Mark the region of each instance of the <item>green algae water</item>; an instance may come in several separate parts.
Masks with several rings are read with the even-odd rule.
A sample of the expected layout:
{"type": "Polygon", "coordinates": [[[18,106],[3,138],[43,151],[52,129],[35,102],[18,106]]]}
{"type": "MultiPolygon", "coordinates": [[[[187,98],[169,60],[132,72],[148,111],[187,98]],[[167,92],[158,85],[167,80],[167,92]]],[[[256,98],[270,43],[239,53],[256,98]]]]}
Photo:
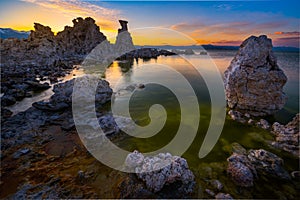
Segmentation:
{"type": "MultiPolygon", "coordinates": [[[[113,88],[117,84],[119,79],[123,79],[124,88],[128,88],[129,84],[133,83],[138,84],[143,83],[143,76],[146,77],[150,72],[159,75],[163,73],[165,79],[171,83],[176,84],[176,80],[171,74],[167,73],[163,70],[163,65],[167,65],[175,69],[187,79],[193,88],[198,100],[199,108],[188,108],[191,109],[199,109],[200,113],[200,119],[196,137],[188,149],[183,155],[187,160],[191,169],[196,177],[197,185],[195,197],[201,198],[205,197],[204,189],[211,189],[209,180],[216,179],[220,180],[224,186],[224,191],[231,194],[235,197],[244,198],[289,198],[293,196],[299,196],[299,193],[294,185],[276,180],[276,185],[273,184],[274,180],[267,177],[260,178],[251,189],[247,189],[241,188],[235,185],[226,174],[227,159],[231,154],[231,144],[237,142],[247,149],[258,149],[262,148],[274,153],[284,159],[284,168],[290,172],[299,169],[299,163],[297,159],[282,151],[272,148],[269,144],[273,139],[273,135],[267,131],[253,126],[238,123],[227,117],[220,137],[213,149],[206,157],[199,159],[198,154],[209,125],[211,117],[211,103],[207,87],[201,75],[187,62],[181,56],[171,56],[167,57],[161,56],[156,59],[144,60],[140,59],[133,62],[114,62],[106,71],[105,76],[113,88]],[[147,69],[143,68],[142,76],[137,76],[142,65],[147,64],[147,69]],[[162,69],[150,66],[161,65],[162,69]]],[[[148,138],[139,138],[127,136],[118,142],[118,146],[129,151],[137,150],[144,153],[154,151],[163,147],[173,139],[177,132],[180,124],[181,115],[179,103],[175,96],[168,88],[155,84],[147,84],[145,88],[141,90],[135,90],[131,97],[129,108],[131,117],[138,125],[145,126],[150,123],[149,112],[149,108],[155,104],[159,104],[163,106],[167,113],[167,120],[164,126],[158,134],[148,138]]],[[[284,108],[273,117],[267,119],[271,123],[277,121],[284,124],[291,120],[295,114],[299,112],[299,65],[299,54],[291,52],[276,52],[279,66],[283,69],[288,78],[288,81],[284,89],[289,98],[284,108]]],[[[222,75],[234,57],[235,51],[212,51],[209,53],[222,75]]],[[[123,101],[123,98],[129,98],[126,93],[116,97],[114,101],[123,101]]],[[[189,55],[189,59],[202,59],[198,53],[194,55],[189,55]]],[[[180,89],[180,85],[175,85],[180,89]]]]}

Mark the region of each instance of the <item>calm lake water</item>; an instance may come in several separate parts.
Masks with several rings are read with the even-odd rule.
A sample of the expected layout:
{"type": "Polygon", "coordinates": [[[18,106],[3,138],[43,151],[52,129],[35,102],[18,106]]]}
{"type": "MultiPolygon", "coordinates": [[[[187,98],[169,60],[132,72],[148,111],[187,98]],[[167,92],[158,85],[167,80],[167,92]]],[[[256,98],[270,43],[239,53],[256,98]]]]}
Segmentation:
{"type": "MultiPolygon", "coordinates": [[[[201,113],[198,131],[193,143],[183,155],[187,160],[196,177],[197,182],[203,186],[209,188],[207,178],[219,179],[224,184],[225,190],[238,197],[245,198],[278,198],[284,196],[283,194],[297,192],[293,185],[278,181],[276,185],[272,184],[272,179],[263,179],[256,183],[254,188],[250,190],[238,188],[231,181],[226,174],[226,160],[231,154],[231,143],[236,142],[248,149],[258,149],[262,148],[270,151],[278,155],[284,159],[285,163],[285,168],[290,171],[299,169],[299,165],[298,160],[279,150],[274,149],[268,145],[268,141],[272,140],[273,136],[267,131],[254,127],[238,123],[227,117],[224,126],[221,136],[211,152],[205,157],[201,159],[198,158],[198,153],[210,122],[211,112],[210,114],[211,105],[207,87],[201,76],[195,69],[180,56],[171,56],[167,57],[161,56],[156,59],[146,60],[140,59],[132,63],[114,62],[107,70],[104,77],[109,81],[112,87],[125,88],[132,83],[137,84],[141,83],[154,73],[160,78],[163,73],[163,78],[178,87],[176,78],[166,71],[162,65],[170,66],[182,74],[191,84],[197,96],[201,113]],[[143,68],[143,72],[140,71],[143,65],[148,66],[143,68]]],[[[130,151],[137,150],[144,152],[150,152],[162,148],[172,140],[177,133],[180,122],[180,109],[178,101],[172,92],[166,88],[155,84],[150,84],[141,90],[135,90],[130,100],[130,113],[132,118],[140,125],[148,125],[151,121],[148,115],[150,105],[157,104],[163,105],[167,112],[167,121],[163,129],[157,135],[147,138],[127,137],[118,142],[118,146],[130,151]]],[[[276,52],[279,66],[283,69],[288,78],[288,81],[284,89],[289,98],[284,108],[273,117],[267,119],[271,122],[277,121],[285,123],[291,120],[299,110],[299,53],[276,52]]],[[[236,52],[234,51],[210,51],[209,54],[222,74],[229,65],[236,52]]],[[[114,99],[116,103],[121,103],[124,99],[129,98],[129,94],[124,93],[114,99]]],[[[201,55],[188,55],[189,59],[201,59],[201,55]]],[[[206,188],[198,188],[201,191],[206,188]]]]}
{"type": "MultiPolygon", "coordinates": [[[[299,161],[288,154],[279,150],[273,148],[268,145],[268,141],[273,140],[273,136],[267,131],[251,126],[238,123],[226,117],[224,128],[218,141],[211,152],[205,157],[201,159],[198,156],[199,150],[208,128],[211,116],[211,104],[208,89],[200,74],[187,62],[181,56],[171,56],[167,57],[161,56],[156,59],[144,60],[140,59],[132,63],[115,61],[106,69],[105,78],[113,88],[116,86],[125,90],[113,90],[116,94],[114,101],[116,103],[121,103],[132,94],[130,101],[130,114],[132,118],[139,125],[144,126],[151,123],[148,114],[149,109],[152,105],[157,104],[164,106],[167,114],[167,120],[165,125],[158,134],[148,138],[139,138],[128,136],[116,141],[117,145],[122,148],[130,151],[137,150],[141,152],[150,152],[162,148],[172,140],[177,133],[180,123],[181,115],[179,103],[175,96],[168,88],[155,84],[147,84],[144,89],[134,90],[133,95],[129,85],[144,83],[144,80],[151,75],[155,75],[178,88],[180,90],[182,86],[178,82],[174,74],[168,72],[163,65],[169,66],[176,70],[188,80],[196,94],[199,106],[200,116],[199,128],[197,130],[197,135],[188,149],[183,155],[187,160],[191,169],[196,176],[198,197],[203,197],[204,189],[211,188],[207,180],[218,179],[223,183],[225,191],[231,194],[235,197],[246,198],[281,198],[287,194],[299,194],[294,185],[276,180],[276,184],[273,184],[274,180],[267,178],[263,178],[256,182],[254,188],[250,189],[245,189],[237,187],[228,177],[226,173],[227,158],[231,155],[231,143],[236,142],[248,149],[258,149],[262,148],[270,151],[278,155],[284,159],[285,168],[290,172],[299,169],[299,161]]],[[[283,109],[277,113],[274,117],[267,119],[271,122],[277,121],[284,123],[290,121],[299,110],[299,53],[285,52],[276,52],[279,66],[283,69],[288,78],[288,81],[284,88],[288,97],[288,101],[283,109]]],[[[209,51],[209,54],[222,75],[237,51],[222,51],[209,51]]],[[[10,108],[15,112],[19,112],[25,110],[30,107],[32,102],[49,98],[53,94],[50,89],[42,93],[35,94],[34,98],[27,98],[19,103],[10,108]]],[[[202,59],[200,54],[187,56],[192,60],[197,60],[202,59]]],[[[185,104],[186,110],[198,109],[185,104]]],[[[186,125],[192,132],[195,127],[189,127],[189,121],[186,125]]],[[[156,113],[158,121],[163,113],[156,113]]],[[[80,71],[73,71],[80,76],[84,72],[80,71]]],[[[72,78],[72,74],[64,79],[65,80],[72,78]]],[[[189,95],[185,98],[189,100],[189,95]]]]}

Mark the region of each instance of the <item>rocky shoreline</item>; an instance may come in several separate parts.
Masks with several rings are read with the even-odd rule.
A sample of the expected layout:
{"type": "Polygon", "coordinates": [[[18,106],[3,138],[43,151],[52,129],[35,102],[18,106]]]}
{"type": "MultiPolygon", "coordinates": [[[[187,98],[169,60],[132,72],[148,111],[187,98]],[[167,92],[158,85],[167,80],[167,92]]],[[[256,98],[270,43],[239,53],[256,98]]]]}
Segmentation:
{"type": "MultiPolygon", "coordinates": [[[[91,18],[83,19],[79,18],[73,21],[75,27],[66,27],[64,31],[55,36],[49,27],[45,27],[39,24],[35,24],[35,29],[28,40],[1,40],[1,55],[7,56],[7,62],[1,63],[1,125],[1,198],[44,198],[48,199],[71,198],[203,198],[230,199],[244,197],[253,198],[252,189],[267,179],[285,182],[297,189],[300,189],[299,176],[299,171],[289,171],[285,169],[284,160],[273,153],[264,149],[251,149],[247,150],[238,143],[230,144],[230,157],[217,164],[211,162],[208,167],[201,163],[197,169],[191,168],[184,158],[165,153],[149,157],[135,151],[127,156],[124,166],[130,168],[136,172],[132,174],[114,171],[100,163],[86,150],[77,133],[72,114],[72,94],[75,79],[56,84],[52,87],[54,94],[46,101],[41,101],[33,103],[31,108],[12,116],[10,111],[5,107],[30,96],[30,92],[44,90],[50,87],[49,83],[41,82],[47,79],[55,83],[58,77],[63,77],[73,69],[73,65],[81,61],[85,55],[106,38],[100,31],[91,18]],[[149,172],[149,168],[154,168],[166,161],[172,163],[165,168],[149,172]],[[21,63],[22,52],[29,50],[26,56],[27,60],[21,63]],[[45,64],[44,57],[39,58],[35,56],[49,54],[50,58],[45,64]],[[219,180],[219,174],[226,174],[226,179],[219,180]],[[229,187],[235,187],[235,193],[230,193],[229,187]],[[72,43],[66,42],[66,38],[72,38],[72,43]],[[16,44],[20,44],[20,49],[13,48],[16,44]],[[45,54],[46,49],[56,49],[45,54]],[[74,43],[79,44],[78,48],[74,48],[74,43]],[[11,57],[12,52],[16,53],[15,57],[11,57]]],[[[228,114],[232,119],[242,123],[268,130],[275,137],[274,141],[270,141],[269,145],[287,152],[299,160],[299,114],[288,124],[282,125],[277,122],[271,123],[259,117],[274,113],[284,105],[285,97],[282,88],[286,81],[286,77],[276,64],[276,60],[271,51],[270,41],[264,36],[250,38],[243,43],[240,50],[225,75],[225,86],[229,109],[228,114]],[[269,96],[275,96],[276,102],[264,97],[264,101],[260,104],[262,88],[269,84],[269,96]],[[271,76],[256,90],[257,94],[251,92],[254,86],[246,80],[256,81],[271,76]],[[255,51],[250,56],[245,59],[244,54],[250,49],[255,51]],[[259,50],[263,49],[262,54],[255,52],[259,50]],[[261,56],[257,62],[257,54],[261,56]]],[[[113,92],[107,81],[99,79],[96,94],[96,113],[98,124],[89,124],[89,126],[96,126],[100,125],[109,139],[116,143],[126,137],[117,125],[114,118],[108,108],[113,92]]],[[[173,55],[177,53],[162,50],[146,48],[137,50],[132,50],[116,59],[120,60],[147,59],[173,55]]],[[[127,28],[127,21],[120,20],[121,27],[118,31],[119,34],[125,33],[124,38],[131,38],[127,28]]],[[[300,197],[299,193],[292,192],[281,198],[294,199],[300,197]]],[[[84,76],[76,79],[85,84],[90,77],[84,76]]],[[[113,48],[122,48],[122,36],[113,48]]],[[[128,125],[124,119],[124,126],[128,125]]],[[[193,53],[187,50],[186,54],[193,53]]]]}

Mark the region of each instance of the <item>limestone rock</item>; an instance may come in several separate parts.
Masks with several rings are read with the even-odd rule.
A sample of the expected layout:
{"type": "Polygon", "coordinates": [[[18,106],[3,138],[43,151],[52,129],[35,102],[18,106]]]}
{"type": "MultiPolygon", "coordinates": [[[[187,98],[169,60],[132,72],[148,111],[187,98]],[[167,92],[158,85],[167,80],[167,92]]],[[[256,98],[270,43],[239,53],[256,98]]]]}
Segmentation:
{"type": "Polygon", "coordinates": [[[124,31],[128,31],[127,25],[128,21],[123,20],[119,20],[120,26],[121,24],[121,29],[118,29],[118,33],[120,33],[124,31]]]}
{"type": "Polygon", "coordinates": [[[172,52],[173,53],[177,55],[182,55],[180,54],[185,55],[192,55],[196,53],[191,49],[182,50],[174,49],[173,49],[172,52]]]}
{"type": "Polygon", "coordinates": [[[118,34],[116,40],[115,46],[114,47],[116,52],[117,52],[120,54],[116,57],[118,57],[124,54],[125,53],[129,52],[135,49],[132,39],[132,38],[129,32],[128,31],[127,24],[128,22],[123,20],[119,20],[119,22],[122,28],[120,29],[118,29],[118,34]]]}
{"type": "Polygon", "coordinates": [[[291,180],[290,176],[287,171],[283,167],[283,160],[274,154],[263,149],[256,150],[249,150],[247,154],[243,151],[242,154],[235,152],[227,159],[228,163],[227,172],[228,174],[236,184],[245,187],[251,187],[254,185],[254,181],[260,177],[257,175],[268,177],[272,177],[276,179],[283,180],[291,180]]]}
{"type": "Polygon", "coordinates": [[[229,163],[228,162],[227,172],[231,177],[236,184],[241,186],[244,187],[251,187],[253,186],[256,172],[255,168],[252,167],[246,156],[244,156],[234,153],[234,154],[230,156],[227,160],[229,163]]]}
{"type": "Polygon", "coordinates": [[[290,178],[289,174],[283,167],[283,160],[276,155],[263,149],[259,149],[257,150],[249,150],[248,154],[248,158],[259,174],[272,177],[277,178],[284,180],[289,180],[290,178]]]}
{"type": "Polygon", "coordinates": [[[213,180],[210,182],[211,184],[216,190],[221,191],[223,188],[223,184],[218,180],[213,180]]]}
{"type": "Polygon", "coordinates": [[[1,40],[0,51],[1,49],[1,65],[6,66],[11,66],[15,65],[24,66],[28,65],[33,66],[37,66],[41,65],[46,66],[55,66],[54,63],[60,60],[66,60],[73,59],[82,60],[83,56],[87,55],[90,51],[100,43],[106,40],[106,38],[100,31],[99,27],[97,26],[92,18],[88,17],[89,18],[78,18],[73,20],[73,27],[66,26],[64,30],[60,32],[55,36],[50,27],[35,23],[34,26],[35,30],[32,31],[28,39],[11,39],[1,40]]]}
{"type": "Polygon", "coordinates": [[[264,116],[273,114],[284,106],[287,98],[283,91],[283,87],[287,80],[287,78],[284,73],[279,67],[272,51],[272,41],[264,35],[258,36],[260,37],[251,36],[242,43],[238,51],[227,70],[224,72],[224,79],[226,98],[229,107],[244,113],[248,112],[251,116],[264,116]]]}
{"type": "Polygon", "coordinates": [[[177,156],[173,156],[169,153],[161,153],[156,156],[149,157],[145,157],[137,151],[135,151],[126,157],[125,165],[132,168],[136,173],[137,177],[144,182],[148,190],[155,193],[160,191],[166,186],[174,183],[180,184],[180,190],[186,194],[190,194],[193,190],[194,184],[194,175],[189,169],[188,165],[185,159],[177,156]]]}
{"type": "Polygon", "coordinates": [[[263,119],[259,119],[261,120],[258,122],[257,121],[257,126],[267,130],[271,127],[270,126],[267,120],[263,119]]]}
{"type": "Polygon", "coordinates": [[[295,156],[299,157],[300,156],[299,137],[299,133],[300,115],[299,113],[286,125],[281,125],[280,123],[276,122],[272,125],[272,130],[271,132],[276,136],[275,140],[276,141],[271,144],[277,148],[278,148],[290,153],[295,156]]]}
{"type": "Polygon", "coordinates": [[[44,26],[38,23],[34,23],[34,28],[35,30],[30,32],[32,33],[30,34],[28,39],[31,41],[36,40],[42,39],[45,38],[54,39],[54,34],[51,29],[50,27],[46,26],[44,26]]]}
{"type": "Polygon", "coordinates": [[[62,32],[58,32],[56,38],[60,48],[59,50],[61,55],[65,57],[69,57],[73,55],[85,55],[91,52],[91,50],[101,43],[101,42],[106,40],[106,37],[100,32],[100,28],[95,24],[95,20],[89,17],[88,17],[84,19],[82,18],[78,18],[73,20],[73,27],[66,26],[64,30],[62,32]]]}
{"type": "Polygon", "coordinates": [[[222,193],[218,193],[215,197],[215,199],[233,199],[231,195],[229,194],[222,193]]]}
{"type": "Polygon", "coordinates": [[[115,44],[111,44],[106,40],[103,41],[98,45],[89,53],[85,59],[82,64],[83,64],[85,70],[89,70],[92,66],[97,66],[97,70],[101,70],[102,74],[105,70],[107,66],[108,67],[114,60],[123,55],[134,50],[135,50],[131,35],[128,31],[127,25],[128,21],[119,20],[120,24],[122,28],[118,29],[118,33],[115,44]]]}

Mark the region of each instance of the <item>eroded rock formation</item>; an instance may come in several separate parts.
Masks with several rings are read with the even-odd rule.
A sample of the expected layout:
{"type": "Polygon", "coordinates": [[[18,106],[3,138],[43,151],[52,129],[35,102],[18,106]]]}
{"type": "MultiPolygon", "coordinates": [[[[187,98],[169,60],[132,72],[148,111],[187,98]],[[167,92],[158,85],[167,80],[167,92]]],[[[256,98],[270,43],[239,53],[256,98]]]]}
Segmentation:
{"type": "Polygon", "coordinates": [[[118,29],[118,33],[120,33],[124,31],[128,31],[127,25],[128,21],[123,20],[119,20],[120,26],[121,24],[121,29],[118,29]]]}
{"type": "Polygon", "coordinates": [[[91,52],[92,49],[102,42],[106,40],[106,38],[102,32],[100,32],[100,27],[95,24],[95,20],[89,17],[84,19],[78,18],[73,20],[73,27],[66,26],[62,32],[57,33],[56,37],[57,41],[60,46],[59,50],[61,51],[58,53],[64,57],[69,57],[73,55],[85,55],[91,52]]]}
{"type": "Polygon", "coordinates": [[[97,68],[104,71],[114,60],[122,55],[135,49],[130,33],[128,31],[127,24],[128,22],[123,20],[119,20],[121,27],[122,28],[118,29],[118,34],[116,38],[116,42],[117,43],[113,44],[110,43],[106,40],[102,42],[98,45],[89,53],[85,59],[82,64],[85,70],[90,70],[88,69],[96,65],[97,65],[97,68]]]}
{"type": "Polygon", "coordinates": [[[105,40],[106,38],[95,23],[95,21],[89,17],[87,18],[78,18],[73,20],[73,27],[66,26],[64,30],[55,36],[50,27],[42,25],[38,23],[34,23],[34,31],[32,31],[28,39],[11,39],[1,40],[1,65],[6,66],[27,66],[25,65],[36,66],[42,65],[47,66],[51,65],[60,60],[82,60],[82,57],[89,53],[95,46],[105,40]]]}
{"type": "MultiPolygon", "coordinates": [[[[140,182],[144,183],[146,187],[135,192],[139,192],[137,193],[124,194],[120,196],[123,198],[129,198],[139,196],[138,193],[147,194],[145,198],[149,198],[155,196],[154,194],[162,195],[163,198],[168,198],[168,196],[164,196],[163,188],[168,187],[172,187],[176,188],[177,193],[172,196],[178,198],[188,197],[192,192],[195,184],[194,177],[193,173],[189,169],[187,162],[185,159],[177,156],[173,156],[169,153],[161,153],[156,156],[146,157],[142,154],[137,151],[135,151],[128,155],[124,164],[135,172],[138,179],[135,183],[135,187],[140,187],[140,182]]],[[[124,191],[128,191],[125,188],[134,187],[126,182],[125,181],[122,185],[124,191]]]]}
{"type": "Polygon", "coordinates": [[[299,130],[300,118],[300,114],[298,113],[293,119],[292,121],[285,125],[281,125],[280,123],[276,122],[272,125],[272,130],[271,132],[276,136],[275,141],[271,143],[274,147],[281,149],[290,153],[298,157],[300,156],[299,137],[300,133],[299,130]]]}
{"type": "Polygon", "coordinates": [[[239,50],[224,74],[224,79],[226,98],[229,107],[233,109],[238,110],[243,113],[248,113],[253,116],[261,116],[270,115],[283,108],[287,98],[283,91],[283,87],[287,80],[287,78],[284,73],[279,67],[272,51],[272,41],[264,35],[258,36],[260,37],[251,36],[242,43],[239,50]]]}
{"type": "Polygon", "coordinates": [[[234,143],[233,150],[233,154],[227,159],[228,163],[229,161],[227,170],[228,174],[237,185],[244,187],[252,187],[257,179],[262,176],[267,177],[272,177],[276,179],[283,180],[290,180],[291,178],[289,174],[283,167],[283,160],[276,155],[270,152],[263,149],[253,150],[246,151],[240,144],[234,143]]]}
{"type": "Polygon", "coordinates": [[[119,20],[120,26],[121,24],[121,29],[118,29],[118,34],[116,40],[115,47],[115,51],[119,53],[120,54],[119,56],[123,54],[131,51],[135,49],[132,39],[132,38],[129,32],[128,31],[127,24],[128,22],[123,20],[119,20]]]}
{"type": "MultiPolygon", "coordinates": [[[[127,22],[120,20],[121,28],[117,37],[116,45],[110,44],[104,35],[100,32],[100,28],[96,25],[93,18],[78,18],[73,20],[73,27],[67,26],[60,32],[55,35],[52,31],[50,27],[35,23],[34,28],[28,39],[12,39],[0,40],[1,62],[2,69],[1,72],[1,92],[6,95],[1,99],[3,106],[9,106],[22,99],[31,95],[30,92],[36,89],[31,87],[26,81],[35,81],[37,85],[39,81],[49,79],[51,83],[57,82],[59,77],[65,76],[69,71],[73,69],[73,65],[81,63],[87,55],[94,60],[99,61],[106,64],[106,68],[121,52],[134,50],[134,46],[130,34],[127,30],[127,22]]],[[[45,87],[36,87],[40,90],[49,88],[44,84],[45,87]]]]}

